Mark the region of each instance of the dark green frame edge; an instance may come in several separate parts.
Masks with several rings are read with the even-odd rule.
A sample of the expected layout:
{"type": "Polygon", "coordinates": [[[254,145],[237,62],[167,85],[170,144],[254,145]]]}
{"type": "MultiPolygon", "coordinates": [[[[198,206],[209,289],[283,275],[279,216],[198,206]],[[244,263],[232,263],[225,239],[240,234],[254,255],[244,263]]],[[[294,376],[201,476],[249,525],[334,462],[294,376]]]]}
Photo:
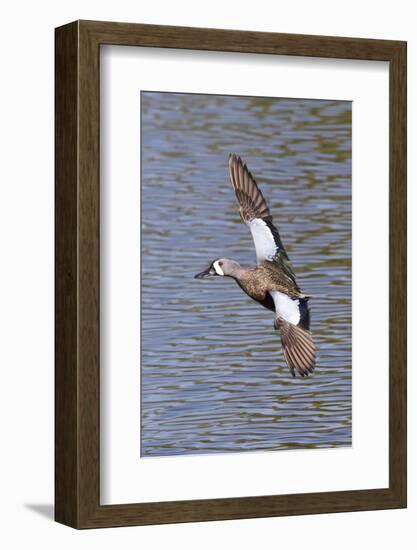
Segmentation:
{"type": "Polygon", "coordinates": [[[406,507],[406,143],[406,42],[379,40],[178,27],[90,21],[77,21],[55,29],[55,108],[56,118],[55,141],[55,274],[56,280],[55,365],[55,521],[78,529],[325,513],[402,508],[406,507]],[[100,444],[99,299],[99,51],[102,44],[108,44],[348,59],[389,61],[390,97],[390,145],[389,296],[389,487],[380,489],[167,502],[100,505],[100,444]]]}

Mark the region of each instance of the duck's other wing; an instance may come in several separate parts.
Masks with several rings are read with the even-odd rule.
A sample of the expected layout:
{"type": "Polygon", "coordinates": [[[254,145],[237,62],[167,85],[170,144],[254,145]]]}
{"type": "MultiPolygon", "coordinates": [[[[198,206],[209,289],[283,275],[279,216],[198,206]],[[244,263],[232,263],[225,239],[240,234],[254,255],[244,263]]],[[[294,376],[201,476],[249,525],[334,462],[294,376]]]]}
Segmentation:
{"type": "Polygon", "coordinates": [[[278,230],[274,225],[272,219],[269,209],[261,191],[258,186],[254,178],[246,166],[238,156],[231,154],[229,158],[229,170],[231,181],[239,206],[240,215],[242,219],[250,229],[256,250],[257,262],[259,264],[266,260],[276,262],[291,279],[295,281],[295,276],[287,254],[282,244],[278,230]]]}
{"type": "Polygon", "coordinates": [[[275,326],[280,332],[284,356],[293,376],[299,375],[303,377],[308,375],[313,372],[316,362],[316,354],[315,347],[309,327],[310,318],[307,298],[293,298],[283,293],[276,291],[269,292],[274,300],[276,317],[275,320],[275,326]]]}
{"type": "Polygon", "coordinates": [[[316,364],[316,356],[315,347],[311,332],[300,327],[292,324],[278,317],[275,322],[276,328],[280,331],[281,341],[283,348],[284,356],[293,376],[299,375],[303,377],[307,376],[313,372],[316,364]]]}

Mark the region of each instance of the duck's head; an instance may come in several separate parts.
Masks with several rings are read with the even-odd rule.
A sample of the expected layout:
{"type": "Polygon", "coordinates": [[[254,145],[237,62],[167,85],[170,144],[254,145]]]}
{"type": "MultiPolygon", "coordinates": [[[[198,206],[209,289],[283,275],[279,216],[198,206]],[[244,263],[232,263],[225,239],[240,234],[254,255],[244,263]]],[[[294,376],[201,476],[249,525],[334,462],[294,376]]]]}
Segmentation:
{"type": "Polygon", "coordinates": [[[196,274],[194,278],[200,279],[209,277],[218,276],[232,276],[236,268],[240,267],[238,263],[232,260],[225,258],[219,258],[211,263],[209,267],[205,270],[200,273],[196,274]]]}

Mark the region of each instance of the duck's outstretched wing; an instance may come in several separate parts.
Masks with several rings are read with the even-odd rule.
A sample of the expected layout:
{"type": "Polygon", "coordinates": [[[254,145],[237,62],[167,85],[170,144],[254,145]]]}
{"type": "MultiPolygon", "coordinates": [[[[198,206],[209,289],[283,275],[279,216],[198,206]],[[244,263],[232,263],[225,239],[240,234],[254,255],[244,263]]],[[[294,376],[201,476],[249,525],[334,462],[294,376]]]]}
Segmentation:
{"type": "Polygon", "coordinates": [[[307,376],[313,372],[316,362],[315,348],[311,332],[290,323],[284,320],[277,318],[275,322],[276,327],[279,329],[285,358],[293,376],[297,373],[302,377],[307,376]]]}
{"type": "Polygon", "coordinates": [[[238,156],[232,153],[229,157],[229,170],[231,181],[239,206],[240,215],[242,219],[250,229],[255,245],[257,260],[258,265],[266,260],[278,263],[285,273],[295,282],[295,276],[287,254],[282,244],[278,230],[273,224],[271,215],[265,199],[254,178],[246,166],[238,156]]]}
{"type": "Polygon", "coordinates": [[[275,326],[280,332],[284,356],[293,376],[298,374],[302,377],[307,376],[313,372],[316,362],[316,353],[312,335],[309,329],[310,316],[308,306],[308,298],[293,298],[281,292],[275,291],[269,292],[274,300],[276,316],[275,321],[275,326]]]}

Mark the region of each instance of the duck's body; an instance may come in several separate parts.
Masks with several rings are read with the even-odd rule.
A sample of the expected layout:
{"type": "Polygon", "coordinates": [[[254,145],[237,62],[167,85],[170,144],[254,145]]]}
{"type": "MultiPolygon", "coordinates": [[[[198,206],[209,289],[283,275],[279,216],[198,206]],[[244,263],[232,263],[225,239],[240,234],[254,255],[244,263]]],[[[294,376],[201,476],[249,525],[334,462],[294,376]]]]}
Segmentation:
{"type": "Polygon", "coordinates": [[[275,286],[271,278],[272,273],[266,266],[263,265],[252,268],[243,268],[235,279],[238,284],[247,295],[264,307],[272,311],[275,311],[275,305],[272,296],[269,292],[270,286],[275,286]]]}
{"type": "Polygon", "coordinates": [[[301,292],[295,282],[288,278],[282,270],[276,268],[275,263],[268,261],[264,261],[259,265],[252,268],[243,268],[237,269],[235,275],[231,275],[246,294],[264,307],[276,313],[276,307],[274,297],[280,296],[281,303],[287,296],[289,307],[291,307],[291,303],[298,304],[301,325],[308,330],[309,326],[309,311],[307,304],[309,298],[301,292]]]}
{"type": "Polygon", "coordinates": [[[293,375],[297,372],[303,377],[312,372],[315,366],[315,348],[309,328],[310,320],[308,303],[309,297],[302,293],[296,282],[295,275],[276,228],[272,222],[272,218],[264,198],[253,177],[239,157],[231,155],[229,159],[229,168],[232,184],[239,204],[241,217],[251,230],[257,254],[257,265],[253,267],[244,267],[232,260],[222,258],[212,262],[209,268],[195,277],[200,278],[211,276],[227,276],[234,279],[246,294],[266,308],[275,312],[274,327],[280,331],[285,357],[293,375]]]}

